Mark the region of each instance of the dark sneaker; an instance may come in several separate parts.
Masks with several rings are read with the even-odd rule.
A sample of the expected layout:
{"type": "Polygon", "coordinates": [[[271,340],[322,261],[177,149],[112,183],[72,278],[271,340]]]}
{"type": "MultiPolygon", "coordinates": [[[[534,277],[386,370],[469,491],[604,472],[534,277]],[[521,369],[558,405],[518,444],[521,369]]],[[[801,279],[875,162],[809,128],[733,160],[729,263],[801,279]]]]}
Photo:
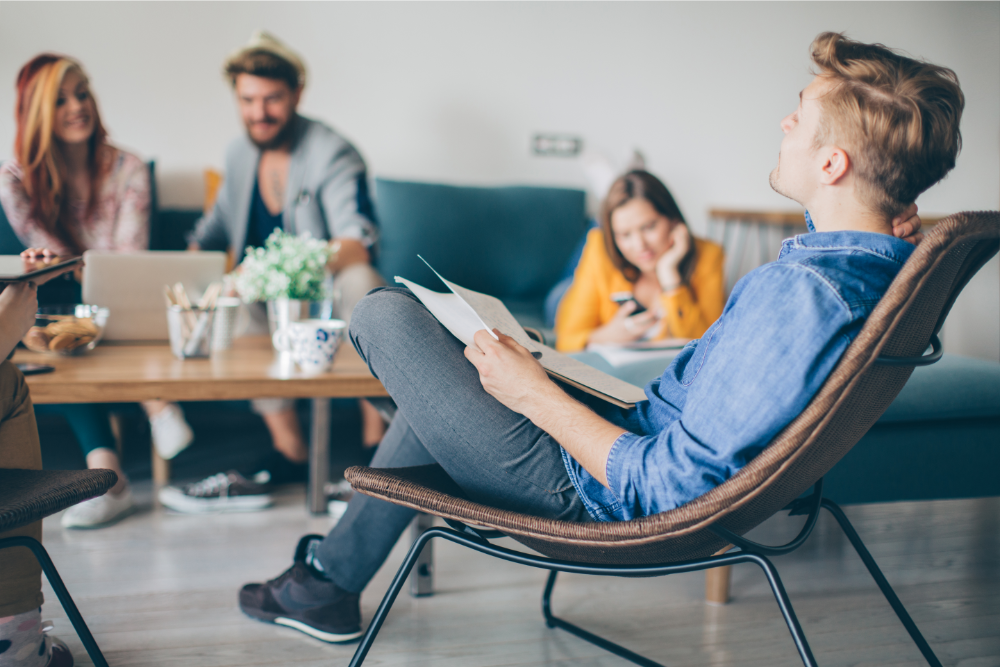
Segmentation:
{"type": "Polygon", "coordinates": [[[66,644],[60,639],[50,635],[52,641],[50,657],[46,667],[73,667],[74,661],[72,654],[66,644]]]}
{"type": "Polygon", "coordinates": [[[290,627],[322,641],[332,643],[344,643],[356,640],[363,634],[360,624],[360,595],[343,590],[306,562],[310,542],[324,539],[322,535],[307,535],[301,539],[297,547],[292,567],[276,578],[265,583],[252,583],[244,586],[239,593],[239,606],[246,615],[262,621],[290,627]]]}
{"type": "Polygon", "coordinates": [[[165,506],[178,512],[187,513],[240,512],[261,510],[273,504],[269,485],[262,480],[249,480],[233,470],[210,476],[200,481],[179,487],[170,486],[162,488],[158,495],[160,502],[165,506]]]}

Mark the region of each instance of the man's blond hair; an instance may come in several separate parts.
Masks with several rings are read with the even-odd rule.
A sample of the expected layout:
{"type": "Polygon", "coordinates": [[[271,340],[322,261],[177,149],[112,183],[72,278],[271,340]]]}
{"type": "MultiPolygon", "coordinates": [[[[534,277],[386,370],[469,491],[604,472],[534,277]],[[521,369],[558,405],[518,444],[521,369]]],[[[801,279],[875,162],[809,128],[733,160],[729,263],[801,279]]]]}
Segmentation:
{"type": "Polygon", "coordinates": [[[836,144],[847,150],[857,177],[859,198],[869,207],[889,217],[897,215],[921,193],[940,180],[952,169],[961,146],[960,121],[964,105],[964,97],[953,70],[902,56],[880,44],[866,44],[851,40],[838,33],[827,32],[819,35],[812,43],[811,56],[820,76],[830,79],[836,85],[821,99],[822,113],[815,146],[836,144]]]}

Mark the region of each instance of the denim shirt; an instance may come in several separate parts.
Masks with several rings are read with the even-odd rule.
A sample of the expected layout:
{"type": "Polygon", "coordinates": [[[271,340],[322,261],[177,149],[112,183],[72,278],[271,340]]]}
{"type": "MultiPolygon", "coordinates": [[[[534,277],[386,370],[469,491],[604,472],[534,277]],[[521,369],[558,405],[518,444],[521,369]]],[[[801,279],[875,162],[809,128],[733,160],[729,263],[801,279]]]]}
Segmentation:
{"type": "Polygon", "coordinates": [[[644,388],[647,399],[628,411],[605,403],[596,408],[599,415],[628,430],[614,442],[606,464],[607,489],[563,450],[567,471],[585,506],[596,520],[626,520],[677,508],[723,483],[757,455],[805,407],[820,388],[915,247],[886,234],[847,231],[806,233],[784,241],[777,260],[751,271],[737,283],[719,320],[698,340],[688,343],[662,375],[644,388]]]}

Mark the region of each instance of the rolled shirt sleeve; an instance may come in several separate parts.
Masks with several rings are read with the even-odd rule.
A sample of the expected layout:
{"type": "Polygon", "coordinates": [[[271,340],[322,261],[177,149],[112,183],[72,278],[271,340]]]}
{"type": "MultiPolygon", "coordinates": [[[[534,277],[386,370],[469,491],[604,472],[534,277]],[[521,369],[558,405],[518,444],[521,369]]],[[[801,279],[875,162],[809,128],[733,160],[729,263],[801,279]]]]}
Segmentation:
{"type": "Polygon", "coordinates": [[[378,232],[374,220],[374,213],[369,193],[366,167],[360,155],[350,144],[344,142],[340,148],[331,158],[325,170],[324,177],[318,194],[329,234],[331,239],[354,239],[359,241],[366,247],[370,248],[377,242],[378,232]]]}
{"type": "Polygon", "coordinates": [[[127,156],[123,161],[118,197],[119,206],[113,232],[112,247],[121,252],[141,252],[149,249],[151,196],[148,164],[133,156],[127,156]]]}

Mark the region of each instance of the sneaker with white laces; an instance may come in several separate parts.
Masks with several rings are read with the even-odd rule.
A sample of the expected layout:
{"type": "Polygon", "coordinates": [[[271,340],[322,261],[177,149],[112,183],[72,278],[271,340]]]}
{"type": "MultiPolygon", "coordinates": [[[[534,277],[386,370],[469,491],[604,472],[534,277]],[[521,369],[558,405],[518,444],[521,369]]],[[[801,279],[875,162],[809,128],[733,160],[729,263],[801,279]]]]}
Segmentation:
{"type": "Polygon", "coordinates": [[[67,509],[61,519],[61,523],[64,528],[94,528],[106,526],[123,518],[134,511],[135,506],[130,487],[126,486],[122,492],[115,494],[108,492],[103,495],[85,501],[67,509]]]}
{"type": "Polygon", "coordinates": [[[176,456],[193,442],[194,434],[184,417],[183,412],[178,405],[170,403],[158,413],[149,417],[153,445],[161,458],[169,460],[176,456]]]}
{"type": "Polygon", "coordinates": [[[272,506],[273,502],[266,479],[257,476],[252,480],[247,479],[232,469],[225,473],[219,473],[208,477],[200,481],[179,487],[167,486],[160,490],[158,496],[161,503],[174,511],[185,513],[239,512],[256,511],[272,506]]]}

